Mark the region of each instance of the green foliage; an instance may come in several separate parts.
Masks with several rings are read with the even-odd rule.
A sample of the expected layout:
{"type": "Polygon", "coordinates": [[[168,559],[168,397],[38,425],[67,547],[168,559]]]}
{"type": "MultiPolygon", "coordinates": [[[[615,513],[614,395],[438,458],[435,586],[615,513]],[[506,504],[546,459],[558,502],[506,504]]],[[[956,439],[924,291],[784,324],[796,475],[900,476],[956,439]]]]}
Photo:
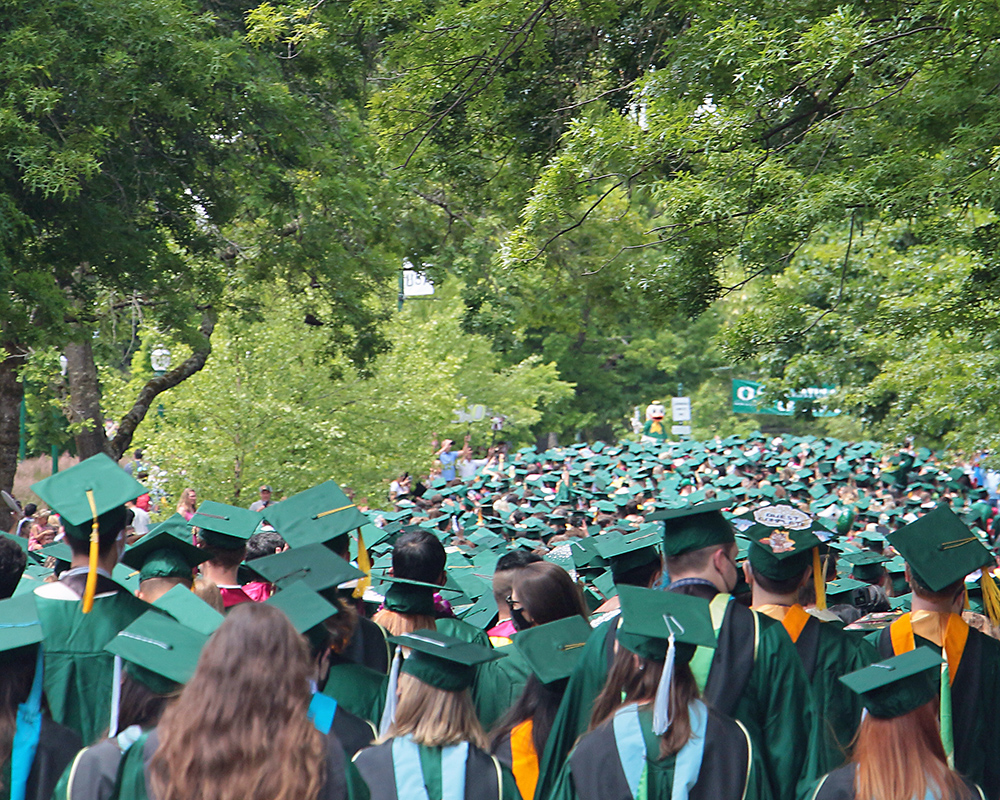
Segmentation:
{"type": "MultiPolygon", "coordinates": [[[[231,314],[220,321],[208,366],[165,397],[163,414],[149,418],[138,431],[136,445],[145,447],[149,459],[167,472],[167,488],[174,497],[184,486],[193,485],[202,496],[248,504],[255,486],[266,480],[282,496],[331,478],[379,501],[387,494],[387,478],[406,470],[425,474],[432,461],[430,445],[433,432],[460,440],[469,429],[452,424],[456,407],[479,402],[510,418],[505,434],[523,443],[545,404],[557,402],[572,392],[572,386],[559,380],[554,365],[534,356],[509,366],[502,365],[484,338],[460,330],[460,306],[444,297],[409,303],[403,313],[387,324],[385,333],[394,347],[372,363],[373,377],[366,378],[343,359],[332,363],[326,351],[324,333],[315,327],[302,330],[297,320],[296,304],[283,293],[272,289],[263,298],[266,322],[253,322],[231,314]]],[[[472,427],[474,446],[489,444],[489,420],[472,427]]],[[[125,383],[107,382],[106,397],[130,397],[132,390],[125,383]]]]}

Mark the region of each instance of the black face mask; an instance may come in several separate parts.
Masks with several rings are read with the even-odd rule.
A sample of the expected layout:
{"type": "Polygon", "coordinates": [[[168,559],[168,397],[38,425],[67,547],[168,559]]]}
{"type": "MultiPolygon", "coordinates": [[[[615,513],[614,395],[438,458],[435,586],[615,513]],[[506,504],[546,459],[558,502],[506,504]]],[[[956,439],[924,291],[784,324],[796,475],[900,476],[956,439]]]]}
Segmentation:
{"type": "Polygon", "coordinates": [[[520,632],[533,626],[531,624],[524,615],[523,609],[517,608],[509,607],[512,623],[516,631],[520,632]]]}

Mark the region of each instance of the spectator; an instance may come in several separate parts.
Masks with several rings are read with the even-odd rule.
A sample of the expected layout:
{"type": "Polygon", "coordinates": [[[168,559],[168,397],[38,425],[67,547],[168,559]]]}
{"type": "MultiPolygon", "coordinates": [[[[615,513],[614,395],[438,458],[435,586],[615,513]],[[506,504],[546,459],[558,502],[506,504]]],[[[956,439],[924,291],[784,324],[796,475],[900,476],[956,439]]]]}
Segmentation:
{"type": "Polygon", "coordinates": [[[449,439],[445,439],[440,448],[435,454],[436,459],[440,462],[442,470],[441,473],[441,478],[449,482],[456,479],[456,462],[458,458],[458,454],[451,449],[453,445],[453,441],[449,439]]]}
{"type": "Polygon", "coordinates": [[[197,497],[194,488],[186,488],[181,492],[180,500],[177,507],[177,513],[181,515],[186,521],[190,521],[194,515],[197,507],[197,497]]]}
{"type": "Polygon", "coordinates": [[[271,488],[267,485],[261,485],[259,489],[259,499],[250,505],[249,510],[259,512],[265,508],[272,504],[271,496],[272,492],[271,488]]]}

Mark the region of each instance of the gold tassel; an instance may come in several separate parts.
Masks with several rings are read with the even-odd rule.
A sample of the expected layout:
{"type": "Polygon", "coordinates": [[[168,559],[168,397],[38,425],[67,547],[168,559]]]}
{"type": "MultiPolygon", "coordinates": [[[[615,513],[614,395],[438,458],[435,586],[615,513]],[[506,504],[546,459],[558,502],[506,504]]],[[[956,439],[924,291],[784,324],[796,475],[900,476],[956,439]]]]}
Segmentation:
{"type": "Polygon", "coordinates": [[[482,526],[483,522],[483,516],[482,509],[481,505],[477,507],[477,525],[482,526]]]}
{"type": "Polygon", "coordinates": [[[87,489],[86,494],[93,516],[92,528],[90,539],[88,571],[83,599],[82,611],[85,615],[90,612],[93,606],[96,590],[99,553],[99,521],[92,489],[87,489]]]}
{"type": "Polygon", "coordinates": [[[984,567],[980,582],[982,590],[984,611],[994,626],[1000,625],[1000,590],[992,574],[984,567]]]}
{"type": "Polygon", "coordinates": [[[362,598],[371,581],[370,576],[372,566],[370,558],[363,539],[363,534],[361,528],[357,528],[358,554],[358,567],[365,573],[365,577],[359,580],[352,594],[355,599],[362,598]]]}
{"type": "Polygon", "coordinates": [[[825,565],[821,561],[818,547],[814,547],[812,551],[813,571],[813,576],[816,599],[816,608],[819,610],[826,610],[827,606],[825,588],[825,565]]]}

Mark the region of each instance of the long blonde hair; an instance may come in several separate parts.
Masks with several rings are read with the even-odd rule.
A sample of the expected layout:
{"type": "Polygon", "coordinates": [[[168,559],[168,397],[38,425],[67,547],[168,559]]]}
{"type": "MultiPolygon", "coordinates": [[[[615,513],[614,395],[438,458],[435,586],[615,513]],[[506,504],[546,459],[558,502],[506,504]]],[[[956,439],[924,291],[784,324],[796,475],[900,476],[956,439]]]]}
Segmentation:
{"type": "Polygon", "coordinates": [[[150,764],[150,781],[156,800],[316,800],[325,779],[326,741],[308,718],[310,665],[306,645],[282,612],[265,604],[249,603],[237,605],[203,648],[195,673],[176,701],[164,713],[159,728],[159,746],[150,764]]]}
{"type": "Polygon", "coordinates": [[[468,689],[457,692],[442,690],[429,685],[409,674],[405,673],[399,675],[400,700],[396,710],[394,722],[388,730],[386,738],[410,734],[416,743],[431,747],[442,747],[466,741],[482,749],[487,748],[487,739],[476,714],[468,689]]]}

